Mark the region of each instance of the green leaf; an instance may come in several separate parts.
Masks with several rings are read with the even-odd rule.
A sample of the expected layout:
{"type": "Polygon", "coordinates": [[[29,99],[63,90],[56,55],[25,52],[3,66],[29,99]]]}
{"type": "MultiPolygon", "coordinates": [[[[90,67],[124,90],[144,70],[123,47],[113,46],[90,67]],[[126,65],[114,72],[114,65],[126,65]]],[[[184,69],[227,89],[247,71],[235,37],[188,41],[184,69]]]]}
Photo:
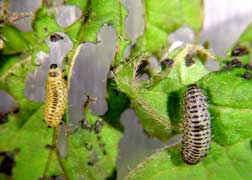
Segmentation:
{"type": "Polygon", "coordinates": [[[91,11],[89,20],[88,21],[83,29],[83,33],[80,37],[82,41],[89,41],[93,42],[96,41],[96,35],[102,25],[106,23],[107,24],[112,24],[112,26],[116,29],[118,37],[117,48],[117,54],[114,60],[113,64],[116,64],[123,60],[122,59],[124,54],[124,51],[129,44],[129,38],[128,40],[126,33],[125,35],[124,22],[127,14],[126,10],[118,0],[102,1],[96,0],[92,0],[91,5],[89,10],[91,11]]]}
{"type": "Polygon", "coordinates": [[[169,33],[173,32],[182,26],[185,25],[191,27],[197,34],[201,28],[202,22],[203,13],[201,5],[201,0],[191,0],[193,1],[182,0],[178,1],[174,0],[164,0],[161,2],[154,0],[149,0],[145,2],[145,31],[144,35],[140,38],[139,37],[138,46],[145,51],[149,51],[155,53],[159,51],[162,48],[167,46],[167,41],[169,33]]]}
{"type": "Polygon", "coordinates": [[[251,25],[248,25],[247,29],[245,30],[241,36],[238,41],[239,44],[244,45],[250,45],[251,47],[251,41],[252,33],[252,29],[251,25]]]}
{"type": "Polygon", "coordinates": [[[8,25],[4,25],[4,26],[0,28],[0,33],[3,38],[4,38],[5,48],[3,49],[3,53],[6,54],[12,54],[20,52],[23,52],[28,50],[32,48],[31,47],[35,45],[36,41],[36,38],[33,33],[27,32],[22,32],[18,30],[14,27],[8,25]]]}
{"type": "Polygon", "coordinates": [[[133,179],[141,180],[147,178],[151,180],[158,179],[162,180],[163,179],[204,179],[210,180],[223,179],[248,179],[252,178],[252,172],[247,169],[252,165],[251,140],[249,139],[244,139],[244,140],[231,146],[224,147],[214,143],[211,144],[211,149],[207,157],[201,162],[195,165],[189,165],[183,162],[181,158],[179,146],[167,149],[163,149],[149,157],[135,168],[131,170],[130,174],[124,179],[135,180],[133,179]]]}
{"type": "Polygon", "coordinates": [[[111,80],[109,80],[108,85],[108,99],[107,97],[108,105],[108,110],[104,116],[103,117],[105,120],[113,126],[119,127],[121,126],[119,121],[121,113],[129,106],[129,100],[125,94],[119,91],[115,82],[111,80]]]}
{"type": "Polygon", "coordinates": [[[28,100],[23,93],[26,83],[26,76],[28,72],[33,70],[35,66],[29,65],[33,62],[31,57],[26,57],[22,59],[17,57],[10,57],[9,59],[0,70],[1,72],[2,70],[2,75],[0,78],[0,87],[3,91],[4,90],[10,94],[17,102],[19,107],[19,111],[17,115],[17,119],[20,119],[18,123],[19,125],[23,125],[27,120],[31,114],[38,109],[41,105],[40,103],[36,103],[28,100]]]}
{"type": "Polygon", "coordinates": [[[202,79],[200,83],[205,90],[207,91],[209,98],[209,100],[212,104],[217,105],[228,107],[239,108],[251,108],[252,106],[251,97],[252,99],[252,94],[250,93],[251,85],[251,81],[249,80],[244,79],[242,76],[246,70],[242,68],[235,68],[234,70],[228,71],[223,70],[223,71],[212,73],[208,76],[202,79]]]}
{"type": "Polygon", "coordinates": [[[243,139],[251,137],[252,130],[248,127],[251,123],[251,119],[252,115],[250,111],[251,111],[252,105],[251,100],[252,96],[251,91],[251,80],[245,80],[242,76],[245,71],[243,68],[236,68],[228,72],[224,70],[222,71],[213,73],[206,77],[202,79],[199,83],[206,92],[208,97],[208,100],[210,104],[210,110],[212,117],[214,135],[214,139],[220,144],[227,145],[239,142],[243,139]]]}
{"type": "Polygon", "coordinates": [[[17,128],[17,123],[18,119],[9,118],[9,122],[1,126],[0,147],[1,151],[12,151],[15,149],[19,150],[15,156],[15,165],[13,169],[13,177],[16,179],[38,179],[43,173],[47,160],[49,152],[46,148],[46,144],[51,144],[52,138],[52,129],[48,129],[45,124],[43,120],[43,108],[41,108],[30,117],[26,124],[21,128],[17,128]]]}
{"type": "Polygon", "coordinates": [[[36,18],[34,22],[33,23],[33,27],[36,35],[38,39],[43,41],[46,37],[55,32],[64,32],[64,29],[62,28],[58,25],[54,16],[45,6],[43,6],[37,11],[36,16],[36,18]]]}

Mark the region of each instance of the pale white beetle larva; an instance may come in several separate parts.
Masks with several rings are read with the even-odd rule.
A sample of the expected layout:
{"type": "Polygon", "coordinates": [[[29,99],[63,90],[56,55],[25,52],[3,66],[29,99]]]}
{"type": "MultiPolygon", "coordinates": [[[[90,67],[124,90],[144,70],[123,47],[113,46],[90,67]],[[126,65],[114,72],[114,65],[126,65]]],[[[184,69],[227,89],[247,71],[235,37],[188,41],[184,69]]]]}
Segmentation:
{"type": "Polygon", "coordinates": [[[201,89],[196,85],[190,85],[187,89],[184,95],[184,118],[183,127],[182,154],[183,160],[189,164],[195,164],[201,161],[208,153],[210,147],[211,137],[211,127],[210,114],[208,110],[208,105],[206,99],[201,89]]]}

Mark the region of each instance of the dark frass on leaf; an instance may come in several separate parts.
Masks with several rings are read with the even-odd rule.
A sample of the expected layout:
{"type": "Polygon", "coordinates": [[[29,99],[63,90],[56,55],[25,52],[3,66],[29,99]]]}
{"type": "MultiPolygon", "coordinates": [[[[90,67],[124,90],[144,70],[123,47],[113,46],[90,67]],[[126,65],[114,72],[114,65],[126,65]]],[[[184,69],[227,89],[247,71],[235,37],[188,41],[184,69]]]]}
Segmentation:
{"type": "Polygon", "coordinates": [[[226,63],[226,66],[222,69],[226,70],[230,70],[234,68],[237,68],[244,67],[242,63],[239,59],[235,58],[236,59],[232,59],[231,61],[226,63]]]}
{"type": "Polygon", "coordinates": [[[136,77],[139,77],[143,74],[147,72],[146,69],[147,65],[149,64],[148,61],[144,60],[140,61],[140,62],[136,69],[136,77]]]}
{"type": "Polygon", "coordinates": [[[239,47],[235,47],[232,51],[231,54],[231,56],[240,56],[248,54],[249,52],[246,47],[242,46],[237,46],[239,47]]]}
{"type": "Polygon", "coordinates": [[[102,128],[104,124],[102,120],[100,119],[96,120],[96,121],[94,125],[94,131],[96,134],[100,133],[102,128]]]}
{"type": "Polygon", "coordinates": [[[82,119],[84,120],[81,120],[81,127],[84,129],[86,129],[90,131],[91,132],[93,128],[92,124],[90,124],[86,119],[82,119]]]}
{"type": "Polygon", "coordinates": [[[247,72],[245,72],[242,76],[243,78],[247,80],[251,79],[251,73],[247,72]]]}
{"type": "Polygon", "coordinates": [[[250,64],[245,64],[243,67],[247,70],[252,70],[252,65],[250,64]]]}
{"type": "Polygon", "coordinates": [[[193,55],[191,54],[187,54],[185,58],[185,65],[188,67],[192,66],[195,62],[193,59],[193,55]]]}
{"type": "Polygon", "coordinates": [[[63,40],[64,39],[63,36],[62,36],[59,34],[56,33],[50,36],[50,41],[52,42],[56,42],[60,40],[63,40]]]}
{"type": "Polygon", "coordinates": [[[169,59],[165,59],[161,62],[161,66],[163,70],[166,68],[171,68],[174,62],[174,60],[167,58],[169,59]]]}
{"type": "Polygon", "coordinates": [[[235,59],[231,60],[231,65],[234,67],[242,67],[242,65],[243,65],[239,59],[235,59]]]}

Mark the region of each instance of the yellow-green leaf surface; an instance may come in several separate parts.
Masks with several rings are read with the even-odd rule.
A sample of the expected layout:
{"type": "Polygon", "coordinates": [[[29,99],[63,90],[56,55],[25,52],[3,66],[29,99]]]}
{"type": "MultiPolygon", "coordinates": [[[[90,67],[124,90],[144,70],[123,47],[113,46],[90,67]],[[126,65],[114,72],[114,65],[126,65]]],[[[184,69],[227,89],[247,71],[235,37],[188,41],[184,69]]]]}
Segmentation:
{"type": "Polygon", "coordinates": [[[242,139],[251,137],[252,131],[249,127],[252,122],[252,116],[251,112],[252,108],[251,100],[252,96],[251,90],[252,81],[244,79],[242,76],[246,70],[242,68],[236,68],[230,71],[223,70],[219,72],[213,73],[205,78],[202,79],[200,83],[206,92],[207,92],[208,100],[210,104],[210,111],[212,115],[214,138],[219,144],[227,145],[237,143],[242,139]]]}
{"type": "Polygon", "coordinates": [[[140,37],[138,44],[142,49],[146,51],[155,52],[154,53],[158,51],[162,48],[167,46],[167,41],[169,33],[173,32],[179,28],[184,25],[188,26],[194,30],[197,34],[201,28],[203,16],[204,16],[201,7],[201,0],[190,0],[192,1],[182,0],[179,1],[175,0],[166,0],[160,1],[152,0],[148,0],[144,2],[145,8],[145,32],[142,37],[140,37]]]}
{"type": "Polygon", "coordinates": [[[146,179],[146,177],[151,180],[179,179],[184,180],[217,180],[221,179],[225,180],[252,179],[252,173],[249,169],[252,163],[251,140],[245,139],[238,143],[228,146],[224,147],[212,142],[210,151],[208,156],[201,162],[196,165],[191,165],[185,164],[181,158],[180,151],[180,147],[175,147],[167,149],[164,149],[154,154],[141,163],[135,168],[131,172],[125,179],[132,180],[139,180],[146,179]]]}

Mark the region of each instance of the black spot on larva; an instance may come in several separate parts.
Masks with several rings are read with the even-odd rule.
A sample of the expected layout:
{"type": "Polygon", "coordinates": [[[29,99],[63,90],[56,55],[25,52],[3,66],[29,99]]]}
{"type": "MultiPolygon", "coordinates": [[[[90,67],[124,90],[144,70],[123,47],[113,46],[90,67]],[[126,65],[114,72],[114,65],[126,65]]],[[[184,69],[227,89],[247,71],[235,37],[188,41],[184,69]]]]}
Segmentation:
{"type": "Polygon", "coordinates": [[[136,77],[138,77],[146,72],[145,68],[147,67],[148,63],[148,61],[144,60],[143,59],[137,67],[136,70],[136,77]]]}
{"type": "Polygon", "coordinates": [[[3,159],[0,165],[0,173],[7,174],[5,175],[11,176],[12,174],[12,170],[15,164],[15,162],[14,153],[10,152],[0,152],[0,157],[1,155],[3,159]]]}
{"type": "Polygon", "coordinates": [[[94,130],[96,134],[100,133],[102,128],[104,124],[102,120],[96,120],[95,124],[94,125],[94,130]]]}
{"type": "Polygon", "coordinates": [[[172,67],[172,66],[174,62],[174,60],[170,59],[166,59],[162,61],[161,64],[162,69],[168,68],[172,67]]]}
{"type": "Polygon", "coordinates": [[[63,40],[64,39],[63,36],[62,36],[59,34],[56,33],[50,36],[50,40],[53,42],[57,42],[59,40],[63,40]]]}
{"type": "Polygon", "coordinates": [[[248,64],[245,64],[243,67],[247,70],[252,70],[252,65],[248,64]]]}
{"type": "Polygon", "coordinates": [[[203,93],[201,89],[195,85],[190,85],[187,89],[184,95],[184,108],[183,137],[182,144],[183,144],[181,153],[184,161],[189,164],[195,164],[201,161],[208,153],[210,147],[211,135],[211,128],[210,115],[207,109],[207,103],[206,98],[203,93]]]}
{"type": "Polygon", "coordinates": [[[8,115],[9,114],[5,113],[0,112],[0,125],[5,123],[8,122],[8,115]]]}
{"type": "Polygon", "coordinates": [[[245,72],[242,76],[243,78],[248,80],[251,79],[251,73],[247,72],[245,72]]]}
{"type": "Polygon", "coordinates": [[[58,67],[57,64],[51,64],[50,67],[50,69],[56,69],[58,67]]]}
{"type": "Polygon", "coordinates": [[[192,66],[195,62],[193,59],[193,56],[191,54],[187,54],[189,55],[186,55],[185,60],[185,65],[188,67],[192,66]]]}
{"type": "Polygon", "coordinates": [[[232,59],[231,61],[231,65],[234,67],[242,67],[242,64],[240,60],[236,59],[232,59]]]}
{"type": "Polygon", "coordinates": [[[65,80],[69,79],[68,78],[66,74],[63,78],[65,80]]]}
{"type": "Polygon", "coordinates": [[[249,52],[246,47],[240,46],[239,47],[235,47],[232,51],[231,56],[240,56],[248,54],[249,52]]]}
{"type": "Polygon", "coordinates": [[[88,144],[89,143],[85,143],[84,145],[87,150],[90,151],[93,149],[93,146],[88,144]]]}

